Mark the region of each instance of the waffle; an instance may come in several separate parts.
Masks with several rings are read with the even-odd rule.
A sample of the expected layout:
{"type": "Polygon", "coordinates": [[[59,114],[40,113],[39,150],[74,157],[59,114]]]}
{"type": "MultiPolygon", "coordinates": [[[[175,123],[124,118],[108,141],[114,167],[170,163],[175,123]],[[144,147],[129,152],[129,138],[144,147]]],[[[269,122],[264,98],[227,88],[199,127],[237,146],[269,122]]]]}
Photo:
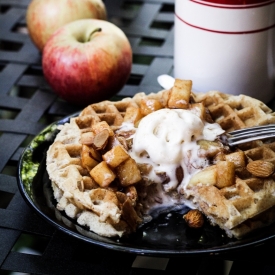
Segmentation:
{"type": "MultiPolygon", "coordinates": [[[[274,221],[274,215],[270,216],[272,206],[274,209],[275,199],[274,169],[275,159],[275,142],[267,144],[262,144],[254,148],[248,150],[244,150],[245,161],[242,166],[235,165],[234,169],[235,179],[232,185],[225,186],[220,188],[216,186],[217,182],[202,184],[203,183],[193,186],[186,186],[194,196],[194,200],[197,206],[208,218],[214,224],[216,224],[226,231],[228,236],[233,237],[240,238],[251,231],[252,229],[261,227],[269,224],[274,221]],[[247,168],[247,164],[252,164],[255,162],[255,169],[260,169],[260,163],[270,164],[271,170],[267,177],[264,173],[262,176],[254,176],[254,171],[249,172],[247,168]],[[267,217],[272,217],[269,221],[267,217]]],[[[226,155],[227,160],[234,153],[226,155]]],[[[204,171],[200,174],[203,178],[204,171]]]]}
{"type": "Polygon", "coordinates": [[[274,123],[275,119],[275,113],[267,106],[262,102],[256,99],[243,95],[234,96],[222,93],[218,91],[210,91],[204,94],[202,93],[194,94],[194,100],[197,102],[203,102],[206,107],[208,108],[210,113],[213,120],[221,125],[222,128],[228,132],[234,130],[257,125],[264,125],[274,123]]]}
{"type": "Polygon", "coordinates": [[[47,169],[52,185],[58,209],[77,221],[81,225],[86,226],[92,231],[100,235],[109,237],[120,236],[134,232],[147,218],[148,209],[157,204],[161,208],[166,207],[164,199],[171,196],[175,202],[190,202],[192,206],[199,209],[209,220],[212,224],[220,226],[226,233],[230,237],[242,238],[249,233],[274,221],[275,195],[274,173],[275,157],[275,143],[259,141],[232,148],[220,143],[217,147],[211,145],[209,150],[204,148],[205,153],[209,158],[211,164],[194,175],[184,190],[172,186],[168,191],[161,188],[166,184],[155,186],[148,178],[148,172],[141,163],[137,163],[129,154],[131,147],[133,128],[125,128],[129,123],[137,127],[142,119],[151,113],[161,109],[188,109],[195,106],[200,108],[203,119],[210,123],[216,122],[227,132],[233,130],[256,125],[275,123],[275,114],[262,102],[244,95],[235,96],[213,91],[203,94],[196,94],[191,91],[192,82],[177,80],[173,89],[150,94],[138,93],[132,98],[126,98],[117,102],[105,101],[87,106],[79,115],[64,125],[60,126],[60,131],[47,153],[47,169]],[[254,170],[258,166],[263,169],[257,174],[254,170]],[[271,173],[266,174],[265,169],[270,169],[271,173]],[[167,197],[159,196],[161,191],[167,197]],[[119,155],[114,161],[113,154],[119,155]]]}
{"type": "Polygon", "coordinates": [[[127,232],[133,232],[141,221],[133,206],[135,202],[131,194],[135,191],[125,187],[123,192],[118,191],[116,187],[101,188],[91,177],[88,169],[84,168],[82,156],[83,150],[82,138],[88,144],[86,133],[91,133],[93,126],[100,122],[106,122],[111,130],[115,130],[122,123],[125,112],[128,107],[136,106],[135,102],[130,99],[126,99],[121,102],[112,102],[106,101],[96,104],[90,105],[81,112],[78,117],[71,118],[70,123],[60,126],[60,131],[57,135],[55,140],[47,152],[47,169],[52,185],[54,193],[54,197],[57,201],[57,209],[66,213],[71,218],[76,219],[79,224],[87,227],[92,231],[100,235],[108,237],[121,236],[127,232]]]}

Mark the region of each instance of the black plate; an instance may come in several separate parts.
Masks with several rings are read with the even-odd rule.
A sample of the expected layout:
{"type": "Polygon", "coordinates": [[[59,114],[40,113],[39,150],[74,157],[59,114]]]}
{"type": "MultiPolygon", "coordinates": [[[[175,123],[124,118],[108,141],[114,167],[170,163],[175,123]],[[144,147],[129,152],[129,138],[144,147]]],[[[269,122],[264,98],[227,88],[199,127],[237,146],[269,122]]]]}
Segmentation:
{"type": "Polygon", "coordinates": [[[78,114],[75,114],[50,125],[34,138],[28,147],[26,147],[19,161],[18,174],[18,186],[21,193],[25,200],[31,207],[35,211],[51,224],[60,230],[74,237],[89,243],[115,250],[139,254],[157,256],[157,255],[178,256],[198,254],[217,254],[227,252],[236,249],[243,249],[265,243],[275,237],[275,224],[258,231],[249,237],[242,240],[231,239],[225,236],[224,232],[217,227],[211,226],[206,222],[203,228],[196,230],[188,227],[182,217],[184,211],[164,214],[151,222],[144,225],[138,229],[136,233],[128,237],[119,238],[108,238],[100,236],[77,224],[75,220],[68,218],[65,213],[56,210],[50,182],[46,169],[45,160],[45,154],[50,145],[58,132],[57,125],[63,124],[69,122],[70,118],[78,114]]]}

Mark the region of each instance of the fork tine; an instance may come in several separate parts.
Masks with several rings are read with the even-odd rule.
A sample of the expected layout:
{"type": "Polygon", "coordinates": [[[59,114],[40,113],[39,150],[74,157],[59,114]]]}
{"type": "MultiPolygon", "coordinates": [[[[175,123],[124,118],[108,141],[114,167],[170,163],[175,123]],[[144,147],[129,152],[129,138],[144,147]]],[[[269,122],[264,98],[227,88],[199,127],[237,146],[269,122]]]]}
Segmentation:
{"type": "Polygon", "coordinates": [[[235,137],[229,137],[228,140],[228,144],[229,146],[233,146],[244,143],[252,141],[266,139],[275,137],[275,132],[269,132],[271,133],[267,133],[263,134],[264,133],[253,135],[254,134],[247,135],[235,137]],[[245,138],[243,137],[245,136],[245,138]]]}
{"type": "Polygon", "coordinates": [[[254,136],[266,134],[275,133],[275,126],[274,129],[269,128],[267,129],[257,129],[255,130],[253,129],[249,131],[234,133],[234,131],[232,135],[232,132],[228,133],[232,138],[240,138],[254,136]]]}
{"type": "Polygon", "coordinates": [[[270,125],[254,126],[256,127],[245,128],[237,130],[227,133],[228,141],[227,141],[229,146],[233,146],[244,143],[256,140],[266,139],[275,137],[275,124],[268,124],[270,125]]]}
{"type": "Polygon", "coordinates": [[[227,142],[229,146],[233,146],[244,143],[256,140],[259,140],[271,138],[275,137],[275,124],[267,124],[269,125],[265,125],[250,127],[232,131],[228,133],[227,134],[227,142]]]}
{"type": "Polygon", "coordinates": [[[275,124],[270,124],[268,125],[264,125],[251,127],[239,129],[237,130],[231,131],[230,134],[235,135],[240,133],[244,133],[257,131],[261,131],[267,129],[271,130],[271,129],[275,130],[275,124]]]}

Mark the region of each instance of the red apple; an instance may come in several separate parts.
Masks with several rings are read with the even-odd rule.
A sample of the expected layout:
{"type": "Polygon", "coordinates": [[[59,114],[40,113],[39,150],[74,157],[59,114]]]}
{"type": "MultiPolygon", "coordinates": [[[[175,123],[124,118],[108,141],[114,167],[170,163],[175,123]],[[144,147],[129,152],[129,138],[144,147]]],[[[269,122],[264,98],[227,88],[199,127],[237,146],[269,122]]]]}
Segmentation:
{"type": "Polygon", "coordinates": [[[40,51],[42,51],[46,42],[53,33],[60,27],[68,23],[79,19],[92,18],[106,20],[106,9],[104,3],[100,0],[32,0],[27,8],[26,19],[27,26],[30,38],[40,51]]]}
{"type": "Polygon", "coordinates": [[[56,31],[50,38],[44,47],[42,59],[42,66],[44,75],[47,81],[54,91],[62,98],[69,102],[80,105],[86,105],[103,100],[107,99],[114,95],[124,86],[130,75],[132,64],[132,50],[128,39],[122,30],[115,25],[107,21],[94,19],[81,19],[67,24],[56,31]]]}

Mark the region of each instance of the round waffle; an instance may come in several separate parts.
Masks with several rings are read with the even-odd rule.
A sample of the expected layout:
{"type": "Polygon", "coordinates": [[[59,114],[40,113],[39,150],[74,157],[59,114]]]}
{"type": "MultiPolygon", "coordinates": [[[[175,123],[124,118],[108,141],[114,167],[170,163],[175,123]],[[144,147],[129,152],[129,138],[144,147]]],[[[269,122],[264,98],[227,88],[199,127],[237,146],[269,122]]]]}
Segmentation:
{"type": "Polygon", "coordinates": [[[275,218],[272,210],[275,206],[275,185],[273,171],[270,175],[262,177],[257,176],[248,169],[248,164],[253,167],[254,161],[262,161],[275,165],[274,151],[275,143],[264,143],[260,141],[245,144],[235,148],[230,148],[223,144],[213,145],[206,142],[200,144],[204,149],[205,155],[212,161],[191,178],[184,191],[180,192],[176,188],[172,188],[168,191],[162,188],[167,182],[167,178],[163,180],[163,185],[154,185],[148,178],[148,166],[137,162],[129,153],[133,128],[124,126],[130,124],[137,128],[142,118],[153,112],[162,109],[186,109],[199,108],[204,121],[211,123],[218,123],[226,132],[251,126],[275,123],[275,114],[262,102],[244,95],[235,96],[213,91],[203,94],[196,94],[191,91],[192,81],[176,80],[173,88],[150,94],[138,93],[132,98],[127,98],[117,102],[105,101],[87,106],[78,116],[71,119],[70,123],[60,126],[60,131],[47,153],[47,169],[51,182],[58,209],[65,212],[70,217],[76,219],[80,225],[88,226],[90,230],[100,235],[109,237],[120,236],[134,232],[147,217],[148,210],[153,205],[157,205],[161,208],[166,207],[162,200],[171,196],[178,202],[184,200],[203,212],[213,225],[217,224],[231,237],[241,238],[251,231],[271,223],[275,218]],[[164,198],[157,198],[156,194],[167,193],[164,198]]]}

